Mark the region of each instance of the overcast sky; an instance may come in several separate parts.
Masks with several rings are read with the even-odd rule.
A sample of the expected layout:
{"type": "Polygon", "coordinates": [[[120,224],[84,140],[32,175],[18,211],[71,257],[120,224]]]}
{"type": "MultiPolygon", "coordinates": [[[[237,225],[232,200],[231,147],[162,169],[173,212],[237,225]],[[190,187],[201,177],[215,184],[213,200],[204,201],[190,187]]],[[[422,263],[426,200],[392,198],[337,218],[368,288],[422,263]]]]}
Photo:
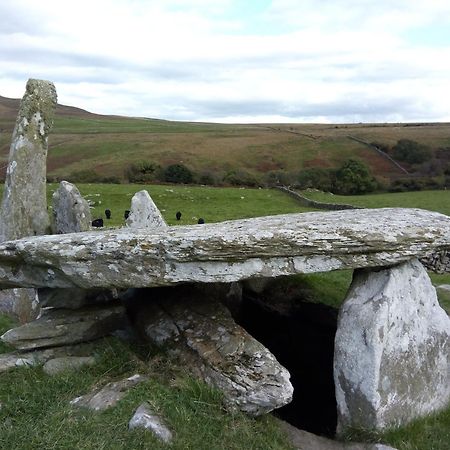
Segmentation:
{"type": "Polygon", "coordinates": [[[21,98],[28,78],[48,79],[55,83],[60,103],[80,107],[93,112],[177,120],[235,122],[373,122],[450,121],[450,0],[78,0],[69,2],[60,0],[0,0],[0,96],[21,98]]]}

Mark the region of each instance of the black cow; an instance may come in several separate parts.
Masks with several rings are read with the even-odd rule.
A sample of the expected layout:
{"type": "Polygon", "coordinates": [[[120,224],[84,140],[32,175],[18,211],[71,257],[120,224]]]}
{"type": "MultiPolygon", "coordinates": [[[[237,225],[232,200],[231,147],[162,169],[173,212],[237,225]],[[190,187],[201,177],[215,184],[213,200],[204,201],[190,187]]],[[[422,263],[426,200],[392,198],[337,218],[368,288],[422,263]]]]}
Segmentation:
{"type": "Polygon", "coordinates": [[[102,227],[104,226],[103,219],[101,218],[99,218],[92,221],[92,227],[98,227],[96,228],[102,227]]]}
{"type": "Polygon", "coordinates": [[[106,208],[105,213],[106,219],[111,219],[111,210],[107,209],[106,208]]]}
{"type": "Polygon", "coordinates": [[[182,214],[179,210],[176,214],[176,219],[178,222],[181,218],[182,214]]]}
{"type": "Polygon", "coordinates": [[[130,214],[130,210],[125,210],[124,214],[124,218],[125,220],[128,219],[128,218],[130,214]]]}
{"type": "Polygon", "coordinates": [[[204,224],[205,222],[205,220],[203,218],[199,218],[198,220],[198,224],[204,224]]]}

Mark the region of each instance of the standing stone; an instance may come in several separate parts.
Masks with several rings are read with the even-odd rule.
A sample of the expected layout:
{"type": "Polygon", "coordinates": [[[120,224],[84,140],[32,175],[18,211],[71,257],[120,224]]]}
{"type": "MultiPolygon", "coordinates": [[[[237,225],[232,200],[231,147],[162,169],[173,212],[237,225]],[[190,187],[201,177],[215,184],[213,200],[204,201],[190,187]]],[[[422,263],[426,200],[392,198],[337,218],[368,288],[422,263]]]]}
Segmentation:
{"type": "Polygon", "coordinates": [[[90,230],[92,221],[90,209],[88,203],[81,195],[76,186],[66,181],[61,181],[59,188],[53,193],[53,222],[52,226],[54,234],[60,234],[76,232],[81,232],[90,230]]]}
{"type": "Polygon", "coordinates": [[[340,312],[335,343],[335,354],[334,373],[338,411],[338,433],[349,427],[377,429],[403,425],[415,419],[446,407],[450,401],[450,319],[438,303],[435,290],[424,268],[417,259],[393,267],[380,270],[361,270],[356,273],[345,302],[340,312]]]}
{"type": "Polygon", "coordinates": [[[131,203],[131,208],[130,213],[126,221],[126,225],[133,228],[165,228],[167,225],[159,210],[146,190],[143,190],[136,193],[133,197],[131,203]]]}
{"type": "MultiPolygon", "coordinates": [[[[20,108],[12,138],[2,203],[0,209],[0,241],[17,239],[22,237],[40,235],[49,233],[49,220],[47,211],[46,188],[46,162],[48,146],[48,136],[53,124],[53,118],[57,100],[56,91],[53,83],[47,81],[30,79],[26,86],[26,92],[20,104],[20,108]]],[[[3,292],[0,296],[0,301],[13,303],[13,312],[21,322],[29,321],[37,315],[36,301],[37,297],[34,289],[20,290],[15,289],[3,292]]]]}

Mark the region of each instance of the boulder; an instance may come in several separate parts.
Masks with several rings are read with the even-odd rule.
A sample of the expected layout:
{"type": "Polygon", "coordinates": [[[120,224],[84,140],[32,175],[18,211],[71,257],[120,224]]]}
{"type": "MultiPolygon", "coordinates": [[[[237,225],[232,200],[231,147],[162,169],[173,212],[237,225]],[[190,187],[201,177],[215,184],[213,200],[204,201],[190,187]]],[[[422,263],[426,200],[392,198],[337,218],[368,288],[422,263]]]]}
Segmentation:
{"type": "Polygon", "coordinates": [[[3,341],[20,350],[27,350],[67,345],[94,340],[107,335],[121,327],[125,319],[125,310],[123,306],[117,304],[113,306],[108,304],[107,306],[96,306],[77,310],[53,309],[44,310],[40,317],[34,321],[8,331],[0,337],[3,341]]]}
{"type": "Polygon", "coordinates": [[[350,427],[380,429],[404,425],[413,420],[446,407],[450,401],[450,318],[439,305],[434,288],[423,266],[415,259],[394,267],[377,270],[363,270],[356,272],[349,292],[340,312],[335,340],[335,354],[334,373],[338,411],[338,432],[350,427]]]}
{"type": "MultiPolygon", "coordinates": [[[[10,240],[28,236],[40,235],[49,233],[50,227],[47,209],[46,184],[46,160],[48,148],[48,136],[53,124],[53,118],[57,100],[55,87],[52,82],[31,79],[27,82],[25,94],[22,99],[15,127],[13,132],[5,181],[5,186],[0,211],[0,241],[10,240]]],[[[23,323],[33,319],[38,315],[39,309],[35,306],[36,295],[35,290],[12,290],[2,293],[0,299],[9,313],[13,314],[23,323]]]]}
{"type": "Polygon", "coordinates": [[[182,287],[145,290],[136,303],[136,325],[154,345],[162,347],[178,358],[189,371],[223,392],[225,406],[230,410],[239,410],[254,416],[260,415],[285,405],[292,400],[293,391],[289,373],[266,348],[235,323],[227,309],[214,299],[200,296],[201,292],[193,287],[182,287]],[[149,296],[144,300],[145,295],[149,296]]]}
{"type": "Polygon", "coordinates": [[[126,226],[134,228],[147,228],[149,229],[166,228],[167,224],[161,214],[157,207],[146,190],[143,190],[136,193],[133,197],[131,203],[131,209],[128,217],[126,220],[126,226]]]}
{"type": "Polygon", "coordinates": [[[450,218],[442,214],[414,209],[386,208],[382,209],[307,213],[274,216],[224,222],[217,224],[171,227],[150,230],[128,228],[50,236],[38,236],[0,244],[0,288],[19,287],[51,287],[120,288],[161,286],[185,282],[232,282],[255,277],[268,278],[299,273],[323,272],[337,269],[386,266],[396,264],[427,253],[434,248],[450,247],[450,218]]]}
{"type": "Polygon", "coordinates": [[[54,193],[52,198],[53,204],[53,219],[52,230],[54,234],[63,234],[67,233],[87,231],[91,229],[92,218],[89,206],[87,202],[81,195],[76,186],[66,181],[62,181],[59,187],[54,193]]]}
{"type": "Polygon", "coordinates": [[[142,382],[147,380],[147,378],[141,375],[137,374],[123,380],[108,383],[100,389],[95,390],[92,392],[74,399],[70,403],[71,405],[90,409],[94,411],[102,411],[116,405],[125,395],[133,387],[142,382]]]}
{"type": "Polygon", "coordinates": [[[165,424],[162,418],[153,412],[150,406],[146,401],[138,407],[133,416],[130,420],[128,425],[129,429],[142,428],[150,430],[155,436],[166,444],[170,443],[173,439],[173,435],[169,428],[165,424]]]}

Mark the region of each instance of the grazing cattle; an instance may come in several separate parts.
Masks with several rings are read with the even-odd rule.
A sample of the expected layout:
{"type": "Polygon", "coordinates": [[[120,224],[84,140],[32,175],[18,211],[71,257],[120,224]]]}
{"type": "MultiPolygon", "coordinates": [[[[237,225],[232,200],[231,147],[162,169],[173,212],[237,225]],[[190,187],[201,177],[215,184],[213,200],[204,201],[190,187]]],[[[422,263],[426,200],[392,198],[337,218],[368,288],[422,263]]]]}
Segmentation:
{"type": "Polygon", "coordinates": [[[128,218],[130,214],[130,210],[125,210],[124,214],[124,218],[125,220],[128,219],[128,218]]]}
{"type": "Polygon", "coordinates": [[[176,214],[176,219],[178,222],[181,218],[182,214],[179,210],[176,214]]]}
{"type": "Polygon", "coordinates": [[[203,218],[199,218],[198,220],[198,224],[204,224],[205,222],[205,220],[203,218]]]}
{"type": "Polygon", "coordinates": [[[105,213],[106,219],[111,219],[111,210],[107,209],[106,208],[105,213]]]}
{"type": "Polygon", "coordinates": [[[101,218],[99,218],[92,221],[92,227],[98,227],[96,228],[102,227],[104,226],[103,219],[101,218]]]}

